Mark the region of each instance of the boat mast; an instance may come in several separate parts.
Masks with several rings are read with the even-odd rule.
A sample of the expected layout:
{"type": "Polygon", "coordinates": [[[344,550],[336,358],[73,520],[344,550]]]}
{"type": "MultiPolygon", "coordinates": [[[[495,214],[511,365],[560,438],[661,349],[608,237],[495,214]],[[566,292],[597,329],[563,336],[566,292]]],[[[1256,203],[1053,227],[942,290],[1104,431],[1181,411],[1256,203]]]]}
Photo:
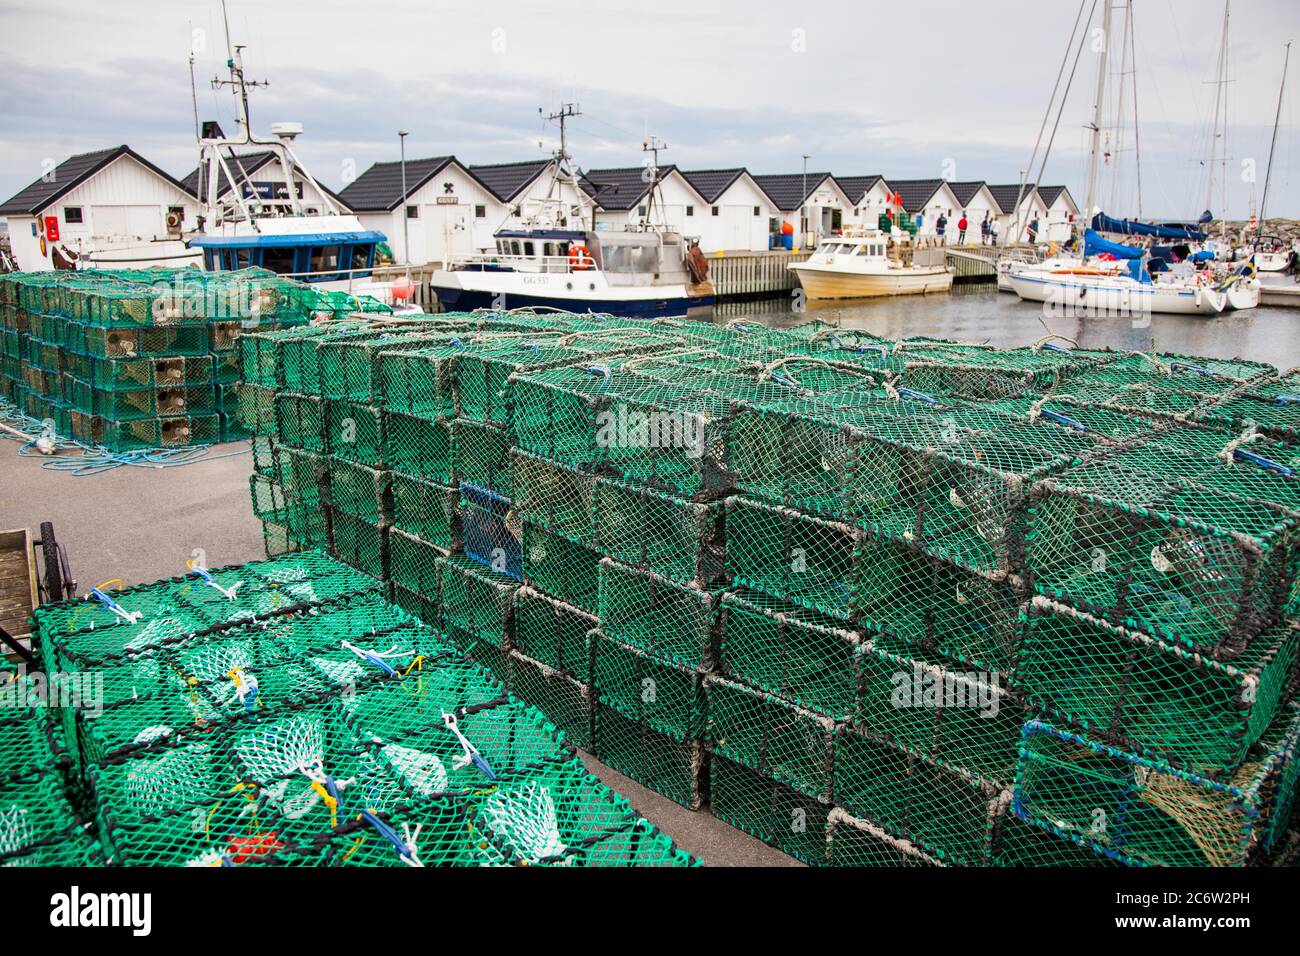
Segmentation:
{"type": "Polygon", "coordinates": [[[1104,0],[1101,49],[1099,53],[1098,75],[1091,131],[1091,151],[1085,209],[1086,223],[1090,225],[1094,214],[1095,203],[1097,198],[1098,162],[1100,153],[1105,89],[1112,16],[1112,0],[1104,0]]]}
{"type": "MultiPolygon", "coordinates": [[[[553,200],[562,208],[566,208],[563,192],[563,181],[566,177],[573,186],[581,210],[587,206],[585,193],[581,188],[570,163],[571,158],[567,150],[567,119],[582,115],[578,103],[562,103],[559,110],[546,116],[547,121],[558,121],[560,126],[560,148],[554,155],[554,163],[551,181],[547,193],[547,202],[553,200]]],[[[591,208],[591,230],[595,230],[595,209],[593,204],[591,208]]]]}
{"type": "Polygon", "coordinates": [[[1226,231],[1227,202],[1226,147],[1226,131],[1220,128],[1226,125],[1226,97],[1225,92],[1229,28],[1230,0],[1225,0],[1221,44],[1218,58],[1214,114],[1209,151],[1205,209],[1211,209],[1214,195],[1216,151],[1220,156],[1220,163],[1223,192],[1223,203],[1220,218],[1226,231]]]}
{"type": "MultiPolygon", "coordinates": [[[[668,145],[655,136],[652,135],[643,140],[642,148],[643,152],[652,154],[650,170],[651,175],[647,215],[647,223],[653,226],[654,222],[656,196],[659,192],[659,168],[658,155],[659,151],[668,149],[668,145]]],[[[666,210],[661,208],[661,214],[665,215],[664,224],[667,227],[666,210]]],[[[663,207],[662,196],[659,196],[660,206],[663,207]]]]}
{"type": "Polygon", "coordinates": [[[1261,199],[1257,235],[1262,234],[1264,226],[1266,203],[1271,176],[1271,172],[1283,98],[1289,64],[1289,57],[1292,41],[1288,41],[1285,46],[1286,51],[1276,110],[1264,187],[1261,199]]]}
{"type": "Polygon", "coordinates": [[[1110,194],[1108,205],[1113,211],[1118,203],[1118,190],[1123,149],[1125,100],[1127,88],[1126,79],[1130,71],[1129,57],[1132,34],[1132,0],[1127,0],[1125,7],[1124,25],[1121,41],[1121,54],[1120,69],[1117,75],[1116,85],[1118,89],[1118,97],[1115,114],[1115,135],[1114,148],[1115,164],[1112,171],[1110,194]]]}

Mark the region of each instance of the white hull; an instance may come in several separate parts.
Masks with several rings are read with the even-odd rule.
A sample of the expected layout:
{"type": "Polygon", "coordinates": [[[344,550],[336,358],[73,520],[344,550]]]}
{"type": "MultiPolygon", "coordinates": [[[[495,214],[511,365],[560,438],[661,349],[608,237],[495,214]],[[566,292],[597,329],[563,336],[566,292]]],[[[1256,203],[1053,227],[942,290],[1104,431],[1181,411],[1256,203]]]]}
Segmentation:
{"type": "Polygon", "coordinates": [[[812,299],[842,299],[905,295],[949,291],[953,281],[953,273],[944,267],[924,268],[917,267],[893,269],[881,272],[854,272],[806,262],[790,265],[791,270],[795,272],[804,291],[812,299]]]}
{"type": "Polygon", "coordinates": [[[1038,275],[1033,272],[1021,272],[1010,275],[1011,286],[1021,299],[1042,302],[1090,314],[1140,315],[1150,313],[1199,315],[1213,316],[1222,312],[1226,305],[1226,295],[1207,286],[1190,288],[1157,283],[1143,284],[1126,277],[1084,278],[1073,276],[1038,275]]]}
{"type": "Polygon", "coordinates": [[[1232,284],[1226,291],[1226,310],[1244,310],[1259,307],[1261,294],[1259,280],[1243,279],[1232,284]]]}
{"type": "Polygon", "coordinates": [[[1254,257],[1257,270],[1261,272],[1282,272],[1287,269],[1291,261],[1293,253],[1289,252],[1255,252],[1254,257]]]}

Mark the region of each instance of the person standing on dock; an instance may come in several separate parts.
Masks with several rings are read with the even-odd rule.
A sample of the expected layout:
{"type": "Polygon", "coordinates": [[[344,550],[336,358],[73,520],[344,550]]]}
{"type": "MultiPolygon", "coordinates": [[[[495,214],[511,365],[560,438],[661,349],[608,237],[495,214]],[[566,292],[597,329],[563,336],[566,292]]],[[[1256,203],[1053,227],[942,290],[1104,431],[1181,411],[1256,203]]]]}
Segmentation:
{"type": "Polygon", "coordinates": [[[947,218],[945,214],[940,212],[936,221],[936,234],[938,245],[945,245],[945,234],[947,222],[947,218]]]}
{"type": "Polygon", "coordinates": [[[964,209],[957,225],[958,229],[958,245],[966,245],[966,236],[969,223],[968,222],[966,211],[964,209]]]}
{"type": "Polygon", "coordinates": [[[988,245],[990,240],[991,228],[989,214],[986,212],[985,216],[980,225],[981,241],[981,245],[988,245]]]}
{"type": "Polygon", "coordinates": [[[1039,227],[1039,223],[1036,216],[1030,220],[1027,226],[1027,240],[1029,244],[1035,244],[1037,240],[1037,236],[1039,227]]]}

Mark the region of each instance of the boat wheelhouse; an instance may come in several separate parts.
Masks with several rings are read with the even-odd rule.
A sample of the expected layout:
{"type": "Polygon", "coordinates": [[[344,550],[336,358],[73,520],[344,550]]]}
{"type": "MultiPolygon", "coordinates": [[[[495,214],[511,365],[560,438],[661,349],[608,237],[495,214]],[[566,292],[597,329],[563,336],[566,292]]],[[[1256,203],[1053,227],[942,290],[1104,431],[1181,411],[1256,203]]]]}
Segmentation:
{"type": "Polygon", "coordinates": [[[916,263],[916,249],[909,234],[901,230],[889,233],[879,230],[849,229],[841,235],[824,239],[808,260],[790,264],[807,296],[816,299],[855,298],[943,292],[951,289],[954,272],[946,266],[941,251],[935,264],[916,263]]]}
{"type": "Polygon", "coordinates": [[[301,217],[260,221],[258,231],[242,230],[233,234],[205,234],[192,239],[188,245],[202,250],[205,268],[209,271],[232,271],[252,267],[260,267],[279,274],[291,275],[307,283],[324,283],[370,278],[374,267],[376,246],[386,240],[383,232],[359,229],[339,231],[339,217],[301,217]],[[269,227],[273,224],[293,231],[281,232],[269,227]],[[309,231],[313,226],[327,231],[309,231]]]}

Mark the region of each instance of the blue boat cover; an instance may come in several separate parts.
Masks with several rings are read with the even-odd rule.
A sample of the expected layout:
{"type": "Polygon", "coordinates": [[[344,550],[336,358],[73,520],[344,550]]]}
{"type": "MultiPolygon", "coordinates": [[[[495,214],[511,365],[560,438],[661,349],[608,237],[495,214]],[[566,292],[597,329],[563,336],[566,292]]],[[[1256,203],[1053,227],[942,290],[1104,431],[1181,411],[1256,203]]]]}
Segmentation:
{"type": "Polygon", "coordinates": [[[1113,242],[1102,238],[1095,230],[1089,229],[1085,231],[1085,256],[1108,254],[1118,260],[1141,260],[1146,250],[1113,242]]]}
{"type": "Polygon", "coordinates": [[[379,231],[369,230],[306,234],[232,236],[199,236],[189,241],[188,245],[192,247],[233,248],[302,246],[311,246],[381,242],[386,240],[385,234],[379,231]]]}
{"type": "Polygon", "coordinates": [[[1203,240],[1207,237],[1204,232],[1186,225],[1160,225],[1129,220],[1115,219],[1099,212],[1092,220],[1091,228],[1099,232],[1127,235],[1151,236],[1164,239],[1203,240]]]}

